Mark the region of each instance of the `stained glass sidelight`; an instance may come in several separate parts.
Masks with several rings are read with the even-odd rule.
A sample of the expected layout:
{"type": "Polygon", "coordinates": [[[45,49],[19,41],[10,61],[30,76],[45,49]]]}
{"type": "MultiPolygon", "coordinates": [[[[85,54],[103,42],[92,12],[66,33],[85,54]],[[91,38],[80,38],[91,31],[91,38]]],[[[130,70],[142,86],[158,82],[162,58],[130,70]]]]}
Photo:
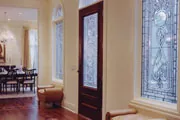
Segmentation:
{"type": "Polygon", "coordinates": [[[56,23],[56,78],[61,79],[63,79],[63,22],[60,22],[56,23]]]}
{"type": "Polygon", "coordinates": [[[88,16],[84,17],[84,38],[83,45],[84,43],[83,52],[83,85],[87,87],[97,88],[97,58],[98,40],[98,13],[95,13],[88,16]]]}
{"type": "Polygon", "coordinates": [[[178,24],[178,0],[143,0],[143,16],[142,39],[143,37],[142,46],[142,97],[173,103],[177,103],[177,90],[176,86],[177,82],[177,40],[178,32],[177,28],[178,24]]]}

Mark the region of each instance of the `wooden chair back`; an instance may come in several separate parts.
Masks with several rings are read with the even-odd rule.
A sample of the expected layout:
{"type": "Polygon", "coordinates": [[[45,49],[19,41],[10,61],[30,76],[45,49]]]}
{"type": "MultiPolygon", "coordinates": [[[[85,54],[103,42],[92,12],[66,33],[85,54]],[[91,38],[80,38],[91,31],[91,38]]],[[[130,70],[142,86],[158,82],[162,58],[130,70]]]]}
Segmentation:
{"type": "Polygon", "coordinates": [[[33,77],[34,71],[35,70],[31,69],[29,70],[25,70],[25,80],[34,80],[34,75],[33,77]]]}

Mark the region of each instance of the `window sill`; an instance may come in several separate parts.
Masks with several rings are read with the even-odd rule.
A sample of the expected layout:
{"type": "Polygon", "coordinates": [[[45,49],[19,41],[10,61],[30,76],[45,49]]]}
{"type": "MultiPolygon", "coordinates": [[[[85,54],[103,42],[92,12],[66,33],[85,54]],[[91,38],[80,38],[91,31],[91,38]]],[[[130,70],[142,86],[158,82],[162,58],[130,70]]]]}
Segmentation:
{"type": "Polygon", "coordinates": [[[55,83],[63,85],[63,80],[62,79],[58,79],[54,78],[53,77],[52,82],[55,83]]]}
{"type": "Polygon", "coordinates": [[[177,104],[166,103],[157,101],[155,100],[151,100],[144,98],[139,98],[132,100],[129,105],[129,106],[134,107],[138,109],[140,109],[144,111],[144,110],[147,111],[151,111],[151,112],[159,114],[164,116],[168,118],[170,117],[171,118],[180,119],[180,114],[177,109],[177,104]]]}

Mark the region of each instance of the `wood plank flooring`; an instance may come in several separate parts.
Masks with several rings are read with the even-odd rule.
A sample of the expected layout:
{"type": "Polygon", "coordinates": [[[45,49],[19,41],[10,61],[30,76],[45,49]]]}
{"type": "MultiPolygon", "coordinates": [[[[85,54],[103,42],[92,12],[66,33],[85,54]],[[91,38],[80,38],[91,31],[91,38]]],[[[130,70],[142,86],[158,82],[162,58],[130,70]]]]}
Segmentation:
{"type": "Polygon", "coordinates": [[[42,107],[38,108],[38,105],[36,100],[35,97],[33,98],[24,98],[10,99],[6,99],[0,100],[0,120],[86,120],[78,115],[66,110],[62,108],[56,108],[50,107],[52,108],[42,107]]]}

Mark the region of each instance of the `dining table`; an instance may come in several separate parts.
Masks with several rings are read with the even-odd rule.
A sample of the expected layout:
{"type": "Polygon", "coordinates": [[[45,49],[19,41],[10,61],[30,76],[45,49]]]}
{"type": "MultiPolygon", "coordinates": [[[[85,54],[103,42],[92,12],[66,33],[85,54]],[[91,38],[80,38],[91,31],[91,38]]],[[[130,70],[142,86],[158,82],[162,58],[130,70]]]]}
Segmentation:
{"type": "MultiPolygon", "coordinates": [[[[24,77],[25,76],[25,72],[23,71],[17,71],[17,73],[15,77],[18,77],[16,78],[20,77],[24,77]]],[[[6,71],[2,72],[0,72],[0,78],[3,77],[8,77],[8,72],[6,71]]],[[[36,73],[31,74],[31,75],[35,77],[39,74],[36,73]]]]}

